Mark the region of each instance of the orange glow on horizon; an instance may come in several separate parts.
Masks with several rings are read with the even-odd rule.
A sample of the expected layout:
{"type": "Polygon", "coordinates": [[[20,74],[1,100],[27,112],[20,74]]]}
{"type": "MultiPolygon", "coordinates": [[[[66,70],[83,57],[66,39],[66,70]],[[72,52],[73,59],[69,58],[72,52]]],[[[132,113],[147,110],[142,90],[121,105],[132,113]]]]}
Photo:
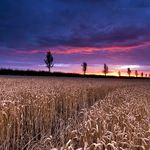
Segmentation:
{"type": "MultiPolygon", "coordinates": [[[[86,75],[98,75],[105,76],[104,73],[100,73],[90,72],[86,72],[86,75]]],[[[119,77],[118,73],[119,72],[114,72],[112,73],[107,73],[106,76],[114,76],[119,77]]],[[[128,77],[129,75],[125,72],[121,72],[121,76],[120,77],[122,76],[123,77],[128,77]]],[[[136,77],[136,75],[134,74],[130,74],[130,77],[136,77]]],[[[79,71],[81,72],[74,72],[76,73],[83,74],[83,71],[79,71]]],[[[145,79],[145,73],[143,72],[144,73],[143,76],[145,79]]],[[[141,77],[140,73],[137,77],[141,77]]],[[[147,78],[149,78],[149,74],[147,74],[147,78]]]]}
{"type": "MultiPolygon", "coordinates": [[[[100,75],[104,76],[104,74],[102,73],[86,73],[86,75],[100,75]]],[[[109,73],[105,76],[114,76],[119,77],[118,73],[109,73]]],[[[124,77],[128,77],[128,74],[126,73],[121,73],[121,74],[120,78],[121,76],[124,77]]],[[[136,75],[131,74],[130,77],[136,77],[136,75]]],[[[83,74],[83,72],[78,73],[81,74],[83,74]]],[[[141,77],[141,75],[138,75],[138,77],[141,77]]],[[[148,78],[149,78],[148,74],[147,77],[148,78]]],[[[142,76],[145,77],[145,75],[142,76]]]]}

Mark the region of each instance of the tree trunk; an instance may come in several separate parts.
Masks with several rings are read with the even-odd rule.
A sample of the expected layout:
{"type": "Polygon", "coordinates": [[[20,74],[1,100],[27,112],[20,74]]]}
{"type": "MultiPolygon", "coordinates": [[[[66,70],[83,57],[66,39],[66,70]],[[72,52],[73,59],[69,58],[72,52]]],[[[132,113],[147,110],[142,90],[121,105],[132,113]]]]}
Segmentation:
{"type": "Polygon", "coordinates": [[[85,76],[85,72],[84,70],[83,76],[85,76]]]}

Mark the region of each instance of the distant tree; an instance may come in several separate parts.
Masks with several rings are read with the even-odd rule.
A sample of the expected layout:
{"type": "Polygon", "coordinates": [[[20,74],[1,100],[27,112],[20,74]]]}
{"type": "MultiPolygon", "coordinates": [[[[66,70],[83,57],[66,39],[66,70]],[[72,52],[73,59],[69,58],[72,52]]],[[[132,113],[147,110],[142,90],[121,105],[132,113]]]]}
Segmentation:
{"type": "Polygon", "coordinates": [[[147,77],[147,74],[145,74],[145,77],[147,77]]]}
{"type": "Polygon", "coordinates": [[[141,77],[143,77],[143,72],[141,72],[141,77]]]}
{"type": "Polygon", "coordinates": [[[130,78],[131,71],[129,67],[127,70],[127,72],[130,78]]]}
{"type": "Polygon", "coordinates": [[[105,63],[104,66],[104,68],[102,72],[105,74],[105,77],[106,75],[109,71],[108,72],[108,67],[105,63]]]}
{"type": "Polygon", "coordinates": [[[136,69],[135,72],[136,78],[138,75],[138,73],[136,69]]]}
{"type": "Polygon", "coordinates": [[[150,79],[150,75],[149,73],[149,77],[150,79]]]}
{"type": "Polygon", "coordinates": [[[87,63],[86,62],[82,62],[84,63],[80,65],[83,67],[83,74],[85,75],[87,68],[87,63]]]}
{"type": "Polygon", "coordinates": [[[53,61],[53,57],[50,51],[51,50],[49,50],[46,55],[46,59],[44,59],[44,60],[46,64],[46,66],[49,70],[50,73],[50,67],[51,69],[54,65],[53,61]]]}
{"type": "Polygon", "coordinates": [[[121,72],[119,70],[118,72],[119,78],[121,76],[121,72]]]}

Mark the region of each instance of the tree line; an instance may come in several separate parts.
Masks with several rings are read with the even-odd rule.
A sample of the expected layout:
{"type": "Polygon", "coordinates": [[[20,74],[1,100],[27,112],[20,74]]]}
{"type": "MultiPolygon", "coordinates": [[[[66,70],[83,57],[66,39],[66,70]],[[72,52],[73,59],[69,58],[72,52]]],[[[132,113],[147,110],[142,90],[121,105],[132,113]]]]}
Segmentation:
{"type": "MultiPolygon", "coordinates": [[[[51,50],[47,51],[46,58],[45,60],[44,58],[44,61],[46,65],[46,66],[49,70],[49,74],[51,72],[51,68],[54,66],[52,53],[49,51],[51,50]]],[[[87,64],[88,63],[84,62],[80,65],[82,66],[83,74],[84,76],[87,70],[87,64]]],[[[104,65],[104,69],[103,67],[102,74],[103,72],[106,77],[107,73],[109,73],[109,69],[107,65],[105,63],[104,65]]],[[[127,73],[130,78],[131,72],[132,72],[130,68],[127,68],[127,73]]],[[[138,75],[139,75],[137,70],[135,70],[135,76],[138,77],[138,75]]],[[[121,71],[118,71],[119,78],[121,75],[121,71]]],[[[140,77],[144,77],[144,75],[142,71],[140,77]]],[[[145,76],[146,77],[148,77],[146,73],[145,76]]],[[[149,77],[150,79],[150,75],[149,73],[149,77]]]]}

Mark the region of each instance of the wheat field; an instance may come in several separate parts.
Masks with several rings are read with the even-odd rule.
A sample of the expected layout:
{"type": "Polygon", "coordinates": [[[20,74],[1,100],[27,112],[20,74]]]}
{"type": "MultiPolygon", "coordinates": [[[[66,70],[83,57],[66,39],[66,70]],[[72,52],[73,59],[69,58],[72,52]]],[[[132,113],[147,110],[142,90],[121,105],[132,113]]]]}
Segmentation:
{"type": "Polygon", "coordinates": [[[148,79],[143,80],[137,79],[100,79],[84,78],[38,77],[4,76],[0,76],[0,150],[70,150],[75,150],[73,149],[83,150],[150,150],[150,80],[148,79]]]}

